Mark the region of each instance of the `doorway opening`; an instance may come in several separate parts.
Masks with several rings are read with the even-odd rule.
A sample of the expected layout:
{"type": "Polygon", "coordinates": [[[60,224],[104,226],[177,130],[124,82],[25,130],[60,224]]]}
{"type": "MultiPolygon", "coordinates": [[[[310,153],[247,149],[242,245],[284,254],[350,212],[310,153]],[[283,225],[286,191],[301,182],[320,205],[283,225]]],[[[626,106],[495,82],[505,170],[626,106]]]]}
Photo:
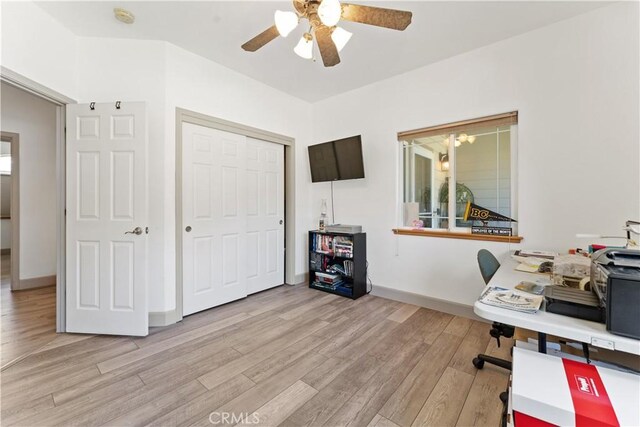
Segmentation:
{"type": "Polygon", "coordinates": [[[12,224],[11,219],[13,214],[14,220],[17,216],[11,209],[15,210],[15,203],[11,204],[12,198],[17,192],[11,187],[17,183],[12,180],[12,159],[17,157],[10,151],[17,149],[17,134],[8,134],[3,132],[0,144],[0,194],[1,198],[0,205],[0,232],[1,236],[0,240],[1,272],[2,289],[11,288],[12,275],[15,271],[11,264],[12,232],[11,228],[12,224]]]}
{"type": "Polygon", "coordinates": [[[0,157],[0,176],[2,188],[1,214],[2,218],[2,313],[3,326],[1,360],[2,368],[9,365],[47,344],[56,337],[56,276],[57,272],[56,219],[56,168],[57,112],[56,105],[42,98],[2,82],[2,127],[0,157]]]}
{"type": "Polygon", "coordinates": [[[65,186],[66,167],[65,160],[65,129],[66,105],[75,104],[75,100],[45,86],[5,67],[0,65],[0,79],[2,85],[23,91],[53,104],[56,112],[55,137],[55,177],[56,189],[55,194],[56,202],[54,211],[50,213],[56,225],[55,243],[56,247],[56,303],[55,318],[56,332],[66,332],[66,322],[65,265],[66,261],[65,244],[66,225],[65,220],[65,205],[66,201],[65,186]]]}

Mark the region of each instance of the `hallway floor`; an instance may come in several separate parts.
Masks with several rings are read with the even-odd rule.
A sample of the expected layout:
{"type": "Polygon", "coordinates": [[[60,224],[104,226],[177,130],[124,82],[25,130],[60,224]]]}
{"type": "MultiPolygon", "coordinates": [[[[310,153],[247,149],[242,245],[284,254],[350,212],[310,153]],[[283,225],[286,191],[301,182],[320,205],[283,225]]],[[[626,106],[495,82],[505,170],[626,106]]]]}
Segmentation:
{"type": "Polygon", "coordinates": [[[1,285],[0,289],[1,307],[1,335],[0,366],[4,367],[9,364],[26,356],[32,352],[41,348],[56,338],[55,328],[56,318],[56,286],[51,286],[30,290],[11,292],[10,283],[10,255],[1,255],[1,285]]]}

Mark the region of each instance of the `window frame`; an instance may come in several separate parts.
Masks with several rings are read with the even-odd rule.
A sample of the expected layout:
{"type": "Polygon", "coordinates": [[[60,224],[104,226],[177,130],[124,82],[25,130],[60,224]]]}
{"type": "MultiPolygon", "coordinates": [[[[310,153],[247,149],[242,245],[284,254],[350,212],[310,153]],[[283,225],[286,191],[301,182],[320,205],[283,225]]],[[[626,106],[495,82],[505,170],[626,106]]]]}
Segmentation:
{"type": "MultiPolygon", "coordinates": [[[[518,243],[523,239],[518,234],[518,222],[512,224],[513,236],[498,236],[471,234],[470,227],[457,227],[456,204],[449,200],[448,207],[448,225],[447,229],[439,228],[429,228],[419,229],[403,225],[403,206],[405,195],[405,181],[409,173],[416,170],[407,171],[404,156],[405,142],[422,134],[449,134],[449,143],[447,149],[449,164],[448,176],[449,194],[456,194],[456,183],[457,185],[455,139],[458,134],[474,128],[494,126],[498,128],[509,123],[510,143],[510,217],[518,219],[518,160],[518,111],[451,123],[447,125],[441,125],[405,132],[399,132],[397,136],[399,157],[398,190],[398,228],[393,229],[394,234],[420,235],[438,237],[518,243]]],[[[435,193],[432,192],[432,207],[435,193]]],[[[411,160],[413,164],[413,154],[411,160]]]]}

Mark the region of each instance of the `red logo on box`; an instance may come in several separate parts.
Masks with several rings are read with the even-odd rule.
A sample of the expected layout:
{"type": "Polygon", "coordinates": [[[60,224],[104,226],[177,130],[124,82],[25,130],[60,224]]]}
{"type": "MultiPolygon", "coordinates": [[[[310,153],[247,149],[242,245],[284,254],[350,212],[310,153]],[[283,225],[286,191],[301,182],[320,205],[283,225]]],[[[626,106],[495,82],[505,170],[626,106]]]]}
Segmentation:
{"type": "Polygon", "coordinates": [[[578,375],[574,375],[576,382],[578,391],[595,396],[599,396],[598,392],[595,386],[593,379],[585,376],[578,375]]]}

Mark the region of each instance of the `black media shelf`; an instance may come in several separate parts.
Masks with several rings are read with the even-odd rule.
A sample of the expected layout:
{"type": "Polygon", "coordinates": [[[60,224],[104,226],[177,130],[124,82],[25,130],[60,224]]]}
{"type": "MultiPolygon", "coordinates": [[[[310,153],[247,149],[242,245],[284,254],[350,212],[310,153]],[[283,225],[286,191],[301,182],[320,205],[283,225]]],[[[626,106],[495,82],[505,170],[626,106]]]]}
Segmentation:
{"type": "Polygon", "coordinates": [[[366,253],[366,233],[354,233],[356,234],[309,231],[309,287],[326,292],[356,299],[366,294],[367,290],[366,253]],[[321,275],[338,276],[332,285],[322,281],[321,275]]]}

